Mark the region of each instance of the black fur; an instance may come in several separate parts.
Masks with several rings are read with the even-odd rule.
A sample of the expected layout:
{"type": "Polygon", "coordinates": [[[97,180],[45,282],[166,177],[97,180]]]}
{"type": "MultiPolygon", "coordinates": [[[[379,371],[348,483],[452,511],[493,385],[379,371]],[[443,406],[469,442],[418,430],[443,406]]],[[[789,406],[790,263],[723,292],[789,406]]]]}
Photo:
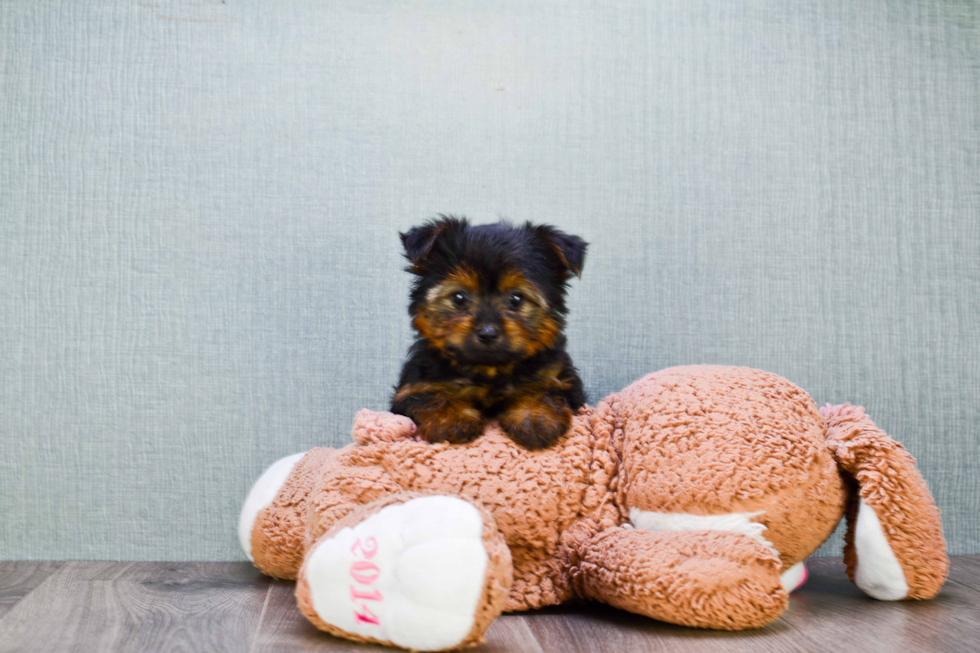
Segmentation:
{"type": "Polygon", "coordinates": [[[423,437],[431,441],[465,442],[480,436],[486,419],[497,419],[514,440],[530,449],[549,446],[567,430],[571,414],[587,402],[582,383],[567,352],[563,329],[567,312],[565,297],[569,278],[582,274],[587,242],[546,225],[500,223],[475,226],[460,218],[441,216],[400,235],[414,277],[408,310],[419,335],[409,350],[390,409],[415,420],[423,437]],[[500,335],[489,343],[479,337],[480,328],[500,335]]]}

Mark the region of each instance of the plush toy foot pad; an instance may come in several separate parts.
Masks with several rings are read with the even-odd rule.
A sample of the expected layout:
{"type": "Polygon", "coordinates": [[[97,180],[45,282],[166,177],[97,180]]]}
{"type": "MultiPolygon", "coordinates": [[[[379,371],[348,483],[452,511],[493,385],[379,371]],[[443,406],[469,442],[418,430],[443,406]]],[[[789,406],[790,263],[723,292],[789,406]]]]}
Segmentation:
{"type": "Polygon", "coordinates": [[[388,643],[414,650],[439,650],[477,643],[495,614],[486,619],[488,563],[499,564],[496,558],[491,562],[484,539],[486,525],[478,507],[460,498],[432,495],[384,506],[355,525],[326,533],[307,555],[297,591],[301,604],[307,603],[314,613],[306,616],[323,629],[348,638],[388,643]]]}
{"type": "Polygon", "coordinates": [[[803,561],[797,563],[781,574],[780,579],[782,585],[785,590],[790,593],[796,591],[804,585],[808,577],[808,571],[803,561]]]}

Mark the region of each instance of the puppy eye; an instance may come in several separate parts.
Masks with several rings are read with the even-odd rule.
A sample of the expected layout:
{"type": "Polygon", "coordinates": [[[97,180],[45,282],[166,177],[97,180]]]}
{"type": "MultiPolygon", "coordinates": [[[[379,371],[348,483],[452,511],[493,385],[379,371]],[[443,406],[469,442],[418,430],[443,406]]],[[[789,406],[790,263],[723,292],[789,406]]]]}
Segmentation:
{"type": "Polygon", "coordinates": [[[451,300],[455,308],[461,308],[465,307],[468,303],[468,298],[466,294],[458,291],[451,295],[451,300]]]}
{"type": "Polygon", "coordinates": [[[524,303],[525,297],[519,292],[512,292],[508,298],[508,303],[510,308],[514,310],[518,309],[524,303]]]}

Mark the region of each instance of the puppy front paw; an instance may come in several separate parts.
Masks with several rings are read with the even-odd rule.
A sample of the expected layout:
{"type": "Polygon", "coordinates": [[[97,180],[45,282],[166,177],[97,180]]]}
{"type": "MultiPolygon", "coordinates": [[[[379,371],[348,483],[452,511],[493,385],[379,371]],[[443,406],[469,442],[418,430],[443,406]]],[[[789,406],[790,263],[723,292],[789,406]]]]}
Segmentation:
{"type": "Polygon", "coordinates": [[[392,402],[391,412],[409,417],[416,424],[418,436],[431,443],[440,442],[460,443],[471,442],[483,433],[485,419],[481,412],[474,406],[471,396],[474,390],[473,386],[457,383],[429,384],[408,384],[398,390],[392,402]]]}
{"type": "Polygon", "coordinates": [[[430,411],[420,416],[416,423],[419,436],[431,443],[439,442],[462,443],[471,442],[480,436],[484,429],[484,418],[479,411],[471,407],[460,408],[449,405],[440,411],[430,411]]]}
{"type": "Polygon", "coordinates": [[[508,407],[500,417],[501,428],[518,444],[528,449],[539,449],[551,446],[566,433],[571,424],[572,412],[563,399],[545,396],[521,400],[508,407]]]}

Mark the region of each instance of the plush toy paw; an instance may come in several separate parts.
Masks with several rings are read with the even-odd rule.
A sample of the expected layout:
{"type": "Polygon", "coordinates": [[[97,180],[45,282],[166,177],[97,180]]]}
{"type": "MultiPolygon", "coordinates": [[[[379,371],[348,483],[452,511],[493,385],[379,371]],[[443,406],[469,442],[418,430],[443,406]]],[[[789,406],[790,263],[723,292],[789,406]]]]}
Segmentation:
{"type": "Polygon", "coordinates": [[[385,442],[394,442],[404,439],[411,439],[415,437],[417,430],[413,421],[407,417],[387,412],[379,412],[366,409],[361,409],[355,417],[352,432],[352,437],[355,442],[362,445],[385,442]]]}
{"type": "Polygon", "coordinates": [[[252,550],[252,541],[253,529],[259,513],[273,502],[295,466],[303,457],[306,453],[300,453],[278,460],[266,470],[254,484],[248,495],[240,513],[238,529],[239,541],[243,551],[250,560],[254,562],[252,550]]]}
{"type": "Polygon", "coordinates": [[[263,573],[277,578],[293,580],[302,563],[306,545],[306,501],[323,468],[329,464],[336,452],[333,448],[319,447],[302,454],[298,454],[281,459],[268,468],[254,484],[241,510],[239,521],[239,538],[243,551],[263,573]]]}
{"type": "Polygon", "coordinates": [[[468,501],[453,496],[411,494],[406,497],[401,495],[367,505],[323,535],[307,554],[298,578],[297,595],[301,609],[316,626],[333,634],[355,640],[376,642],[410,649],[430,651],[462,648],[479,643],[490,622],[501,612],[513,578],[509,552],[489,513],[468,501]]]}
{"type": "Polygon", "coordinates": [[[805,583],[808,578],[808,572],[804,562],[801,561],[792,566],[780,575],[780,580],[783,587],[787,592],[791,593],[801,588],[805,583]]]}

